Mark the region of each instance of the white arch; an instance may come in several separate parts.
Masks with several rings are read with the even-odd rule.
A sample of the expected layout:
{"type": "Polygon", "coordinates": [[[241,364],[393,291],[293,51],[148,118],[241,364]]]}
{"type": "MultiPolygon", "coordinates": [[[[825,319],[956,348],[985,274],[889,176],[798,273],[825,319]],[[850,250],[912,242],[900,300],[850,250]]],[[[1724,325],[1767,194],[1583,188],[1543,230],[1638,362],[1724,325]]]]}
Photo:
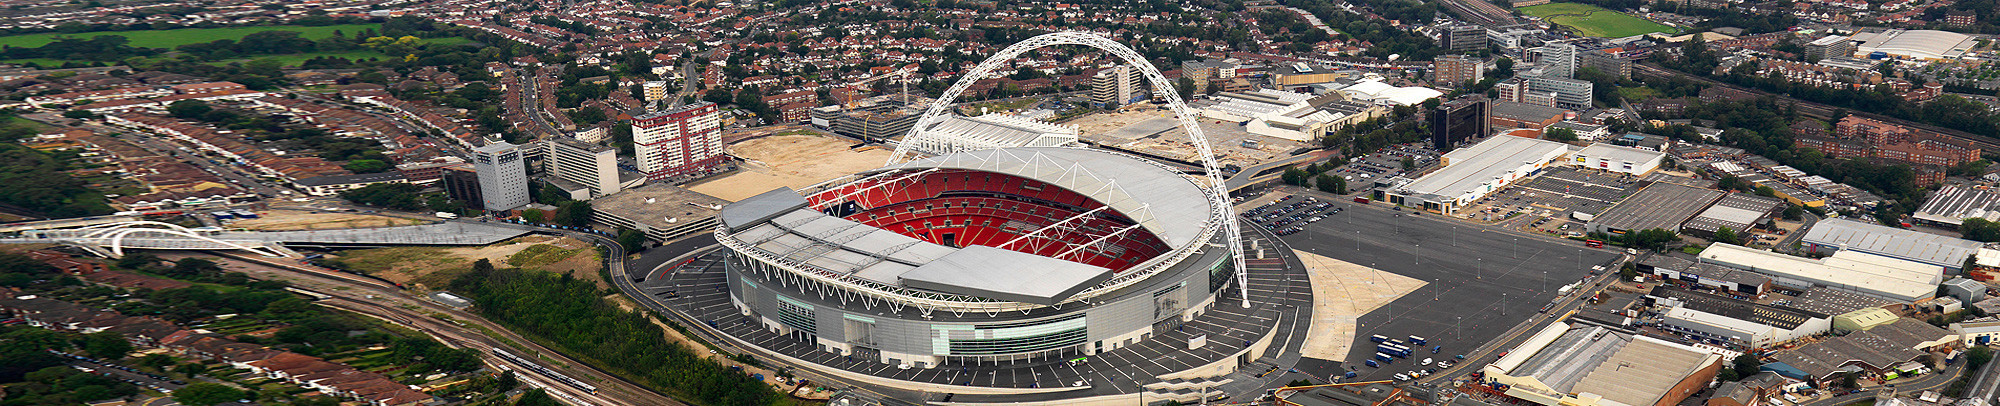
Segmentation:
{"type": "Polygon", "coordinates": [[[1238,286],[1243,296],[1243,307],[1248,308],[1247,272],[1241,238],[1241,230],[1228,197],[1228,189],[1217,162],[1194,113],[1190,111],[1176,91],[1174,83],[1166,79],[1160,71],[1134,50],[1109,38],[1089,32],[1066,31],[1039,35],[1011,45],[984,60],[955,83],[930,105],[898,146],[888,163],[894,164],[914,157],[918,138],[928,134],[925,130],[941,120],[952,103],[975,82],[990,75],[994,70],[1023,53],[1044,47],[1060,45],[1077,45],[1091,47],[1114,54],[1126,63],[1138,67],[1152,86],[1151,92],[1167,101],[1183,129],[1196,146],[1211,189],[1211,204],[1216,212],[1213,221],[1220,221],[1229,243],[1238,286]]]}
{"type": "Polygon", "coordinates": [[[187,231],[184,227],[178,230],[155,228],[120,228],[108,236],[109,240],[106,245],[110,248],[113,255],[122,257],[124,246],[123,241],[128,235],[147,232],[174,235],[217,244],[234,249],[238,249],[271,257],[279,257],[283,256],[265,247],[252,247],[232,242],[219,240],[187,231]]]}
{"type": "Polygon", "coordinates": [[[53,239],[81,245],[94,245],[109,248],[112,255],[123,257],[126,237],[141,233],[152,233],[182,237],[190,240],[212,244],[218,248],[195,248],[199,249],[237,249],[272,257],[283,257],[281,253],[264,246],[250,246],[230,241],[221,240],[203,235],[199,232],[176,224],[154,221],[125,221],[95,225],[69,230],[55,230],[69,235],[53,239]]]}

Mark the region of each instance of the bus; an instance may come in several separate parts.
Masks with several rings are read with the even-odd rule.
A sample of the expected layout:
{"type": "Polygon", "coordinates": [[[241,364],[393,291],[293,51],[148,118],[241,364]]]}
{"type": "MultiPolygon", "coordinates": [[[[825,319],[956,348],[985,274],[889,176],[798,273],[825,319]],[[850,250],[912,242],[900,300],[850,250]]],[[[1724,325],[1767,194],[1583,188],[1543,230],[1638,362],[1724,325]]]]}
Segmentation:
{"type": "Polygon", "coordinates": [[[1604,248],[1604,243],[1599,240],[1586,240],[1586,246],[1592,248],[1604,248]]]}
{"type": "Polygon", "coordinates": [[[1381,344],[1377,346],[1379,352],[1398,357],[1408,357],[1411,353],[1409,348],[1391,344],[1381,344]]]}
{"type": "Polygon", "coordinates": [[[1418,345],[1422,345],[1427,344],[1427,340],[1421,336],[1410,335],[1408,337],[1411,343],[1418,345]]]}
{"type": "Polygon", "coordinates": [[[1383,343],[1389,340],[1389,338],[1385,336],[1381,335],[1374,335],[1369,339],[1375,343],[1383,343]]]}

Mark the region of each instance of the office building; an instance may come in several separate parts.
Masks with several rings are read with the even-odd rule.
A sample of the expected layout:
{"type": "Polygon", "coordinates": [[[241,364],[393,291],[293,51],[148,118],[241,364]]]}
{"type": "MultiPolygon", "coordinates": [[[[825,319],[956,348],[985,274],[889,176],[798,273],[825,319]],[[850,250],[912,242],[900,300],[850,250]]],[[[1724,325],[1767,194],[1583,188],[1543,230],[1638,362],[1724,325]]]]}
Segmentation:
{"type": "Polygon", "coordinates": [[[1134,66],[1126,65],[1117,65],[1099,71],[1091,80],[1091,89],[1092,103],[1104,108],[1114,108],[1126,105],[1143,99],[1147,96],[1142,86],[1140,70],[1134,66]]]}
{"type": "Polygon", "coordinates": [[[643,83],[643,91],[645,100],[648,104],[647,110],[652,110],[652,106],[656,104],[658,101],[667,99],[671,94],[668,92],[669,82],[663,81],[648,81],[643,83]]]}
{"type": "Polygon", "coordinates": [[[1480,58],[1458,55],[1443,55],[1435,58],[1433,72],[1434,82],[1442,86],[1460,86],[1470,82],[1476,82],[1484,78],[1485,70],[1484,61],[1480,58]]]}
{"type": "Polygon", "coordinates": [[[1462,142],[1486,136],[1491,133],[1490,117],[1490,104],[1485,97],[1477,95],[1468,95],[1441,104],[1430,112],[1430,119],[1433,147],[1439,151],[1450,151],[1462,142]]]}
{"type": "Polygon", "coordinates": [[[1542,70],[1540,75],[1528,73],[1497,83],[1494,88],[1497,92],[1496,101],[1542,104],[1553,100],[1553,107],[1576,110],[1589,109],[1593,104],[1594,83],[1588,81],[1557,77],[1542,70]]]}
{"type": "Polygon", "coordinates": [[[1190,80],[1194,85],[1194,92],[1199,93],[1206,93],[1212,81],[1232,79],[1235,69],[1234,65],[1227,62],[1212,60],[1202,60],[1186,61],[1182,63],[1181,72],[1181,77],[1190,80]]]}
{"type": "Polygon", "coordinates": [[[1578,66],[1579,52],[1576,46],[1565,43],[1551,43],[1533,50],[1537,55],[1537,69],[1544,71],[1546,76],[1561,78],[1572,78],[1578,66]]]}
{"type": "Polygon", "coordinates": [[[1834,35],[1829,35],[1804,44],[1804,54],[1808,60],[1821,60],[1838,57],[1852,57],[1857,46],[1846,36],[1834,35]]]}
{"type": "Polygon", "coordinates": [[[549,171],[554,179],[575,184],[589,190],[587,199],[600,197],[621,191],[617,165],[616,148],[584,142],[569,138],[556,138],[549,143],[550,149],[549,171]]]}
{"type": "Polygon", "coordinates": [[[1588,68],[1620,78],[1629,78],[1632,70],[1632,61],[1602,50],[1582,51],[1578,61],[1580,68],[1588,68]]]}
{"type": "Polygon", "coordinates": [[[1443,28],[1440,34],[1440,46],[1453,53],[1472,52],[1487,48],[1488,40],[1486,29],[1479,26],[1478,25],[1455,25],[1443,28]]]}
{"type": "Polygon", "coordinates": [[[473,150],[473,166],[477,176],[483,208],[490,211],[502,211],[515,209],[530,203],[527,173],[519,146],[502,141],[491,143],[473,150]]]}
{"type": "Polygon", "coordinates": [[[632,126],[637,167],[651,181],[681,181],[721,171],[726,157],[723,153],[720,131],[720,110],[714,103],[705,101],[635,117],[632,126]]]}

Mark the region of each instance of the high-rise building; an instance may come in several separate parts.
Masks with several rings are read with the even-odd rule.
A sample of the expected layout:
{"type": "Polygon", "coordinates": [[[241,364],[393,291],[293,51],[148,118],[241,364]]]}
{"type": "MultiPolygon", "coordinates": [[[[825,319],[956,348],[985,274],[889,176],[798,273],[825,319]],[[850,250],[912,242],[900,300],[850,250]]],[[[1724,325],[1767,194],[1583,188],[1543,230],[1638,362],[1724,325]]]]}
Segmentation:
{"type": "Polygon", "coordinates": [[[1829,35],[1809,42],[1803,46],[1807,60],[1819,60],[1840,57],[1851,57],[1855,51],[1856,46],[1847,36],[1829,35]]]}
{"type": "Polygon", "coordinates": [[[1497,92],[1496,101],[1531,103],[1575,110],[1587,109],[1592,106],[1594,84],[1588,81],[1557,77],[1545,73],[1541,75],[1524,74],[1497,83],[1494,88],[1497,92]],[[1553,93],[1552,105],[1548,103],[1550,93],[1553,93]]]}
{"type": "Polygon", "coordinates": [[[713,173],[720,169],[726,157],[723,153],[720,131],[720,110],[714,103],[703,101],[673,109],[642,115],[633,119],[632,130],[637,167],[651,181],[682,180],[713,173]]]}
{"type": "Polygon", "coordinates": [[[1620,78],[1628,78],[1632,69],[1631,61],[1602,50],[1583,51],[1578,62],[1581,68],[1588,68],[1620,78]]]}
{"type": "Polygon", "coordinates": [[[1432,139],[1434,148],[1440,152],[1449,151],[1468,140],[1479,139],[1492,133],[1489,121],[1490,103],[1485,97],[1478,95],[1467,95],[1441,104],[1430,113],[1430,126],[1433,132],[1432,139]]]}
{"type": "Polygon", "coordinates": [[[1519,77],[1515,77],[1497,82],[1492,88],[1496,93],[1496,101],[1520,102],[1523,97],[1522,93],[1526,91],[1525,79],[1519,77]]]}
{"type": "Polygon", "coordinates": [[[558,137],[550,142],[550,172],[555,178],[574,183],[589,189],[591,199],[621,191],[617,165],[616,148],[583,142],[575,139],[558,137]]]}
{"type": "Polygon", "coordinates": [[[1483,60],[1479,58],[1460,55],[1445,55],[1436,57],[1434,64],[1434,80],[1438,85],[1455,87],[1470,82],[1475,82],[1481,80],[1485,73],[1483,60]]]}
{"type": "Polygon", "coordinates": [[[1137,101],[1146,96],[1141,83],[1142,78],[1138,68],[1128,65],[1117,65],[1099,71],[1092,79],[1092,102],[1105,108],[1116,108],[1137,101]]]}
{"type": "Polygon", "coordinates": [[[1489,39],[1485,28],[1475,25],[1453,25],[1442,29],[1440,36],[1440,47],[1446,48],[1450,52],[1456,53],[1477,51],[1488,47],[1489,39]]]}
{"type": "Polygon", "coordinates": [[[477,172],[470,164],[459,164],[442,168],[441,179],[449,198],[465,202],[469,209],[483,210],[483,198],[481,194],[477,172]]]}
{"type": "Polygon", "coordinates": [[[1565,78],[1573,78],[1578,65],[1578,49],[1573,45],[1566,43],[1551,43],[1533,50],[1537,55],[1537,69],[1542,70],[1546,76],[1565,78]]]}
{"type": "Polygon", "coordinates": [[[666,99],[670,95],[668,92],[668,82],[664,81],[648,81],[643,83],[643,89],[645,100],[648,104],[648,111],[652,110],[651,106],[655,105],[658,101],[666,99]]]}
{"type": "Polygon", "coordinates": [[[1234,65],[1227,62],[1212,60],[1203,60],[1183,61],[1181,71],[1182,77],[1192,82],[1196,93],[1206,93],[1211,81],[1222,80],[1234,75],[1234,65]]]}
{"type": "Polygon", "coordinates": [[[527,173],[519,146],[501,141],[473,149],[473,164],[478,180],[483,209],[493,211],[513,210],[530,203],[527,173]]]}

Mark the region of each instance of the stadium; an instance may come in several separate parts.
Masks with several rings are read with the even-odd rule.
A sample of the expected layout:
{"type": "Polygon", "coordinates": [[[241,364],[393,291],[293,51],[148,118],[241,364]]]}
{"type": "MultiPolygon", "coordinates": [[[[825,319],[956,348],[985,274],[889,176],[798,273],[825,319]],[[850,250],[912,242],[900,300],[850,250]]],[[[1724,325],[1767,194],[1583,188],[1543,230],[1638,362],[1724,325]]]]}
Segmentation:
{"type": "Polygon", "coordinates": [[[1168,168],[1139,158],[1083,148],[1027,147],[972,151],[921,159],[853,175],[801,191],[775,190],[723,207],[717,237],[738,258],[728,277],[733,304],[767,328],[812,342],[822,350],[852,356],[860,353],[897,366],[931,367],[941,364],[1072,358],[1112,349],[1146,338],[1157,326],[1191,319],[1216,302],[1217,293],[1234,278],[1229,249],[1221,231],[1229,214],[1212,204],[1211,190],[1168,168]]]}

